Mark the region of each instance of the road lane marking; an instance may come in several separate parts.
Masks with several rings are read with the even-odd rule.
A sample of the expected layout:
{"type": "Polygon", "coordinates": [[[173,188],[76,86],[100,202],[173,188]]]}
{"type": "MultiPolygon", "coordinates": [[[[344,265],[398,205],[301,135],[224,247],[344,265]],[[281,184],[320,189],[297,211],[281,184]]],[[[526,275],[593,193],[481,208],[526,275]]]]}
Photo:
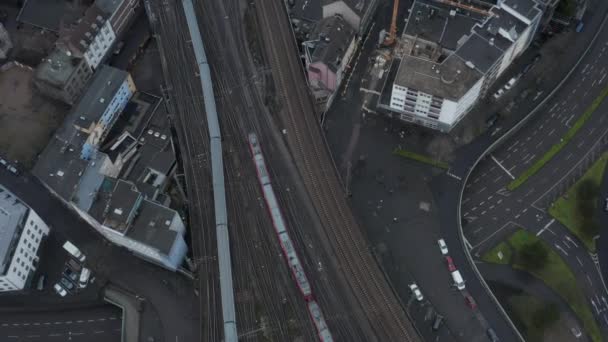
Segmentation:
{"type": "Polygon", "coordinates": [[[553,219],[545,225],[536,235],[537,236],[539,236],[552,225],[555,221],[555,219],[553,219]]]}
{"type": "Polygon", "coordinates": [[[502,227],[495,231],[477,244],[478,245],[473,246],[472,250],[478,247],[487,241],[495,235],[510,225],[515,225],[515,223],[511,221],[510,221],[506,223],[502,226],[502,227]]]}
{"type": "Polygon", "coordinates": [[[105,332],[102,330],[98,330],[100,331],[94,331],[94,334],[100,334],[105,332]]]}
{"type": "Polygon", "coordinates": [[[554,246],[557,247],[555,248],[559,250],[567,256],[568,256],[568,254],[561,246],[556,243],[554,243],[554,246]]]}
{"type": "Polygon", "coordinates": [[[577,255],[576,258],[580,266],[583,266],[583,264],[581,260],[577,255]]]}
{"type": "Polygon", "coordinates": [[[492,155],[490,155],[491,159],[494,160],[495,163],[510,177],[514,180],[515,178],[498,160],[492,155]]]}

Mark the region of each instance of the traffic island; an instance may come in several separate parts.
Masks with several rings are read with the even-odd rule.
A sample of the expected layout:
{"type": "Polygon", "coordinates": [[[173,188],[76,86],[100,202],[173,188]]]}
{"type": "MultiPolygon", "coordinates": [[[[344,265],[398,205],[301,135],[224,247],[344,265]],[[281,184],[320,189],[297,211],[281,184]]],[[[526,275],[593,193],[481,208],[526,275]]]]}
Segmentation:
{"type": "MultiPolygon", "coordinates": [[[[512,253],[508,259],[508,264],[515,269],[527,272],[540,280],[563,299],[582,323],[585,331],[591,338],[595,342],[601,341],[601,334],[590,308],[582,291],[578,286],[575,275],[562,258],[543,241],[536,236],[521,228],[520,228],[503,243],[509,247],[512,253]]],[[[501,243],[482,256],[482,260],[492,263],[500,252],[504,253],[506,247],[501,243]]]]}
{"type": "Polygon", "coordinates": [[[608,153],[605,152],[577,182],[561,197],[556,200],[549,208],[549,212],[554,218],[567,227],[569,231],[581,240],[590,252],[596,253],[596,246],[594,237],[600,233],[599,226],[595,213],[599,202],[600,204],[599,191],[608,159],[608,153]]]}

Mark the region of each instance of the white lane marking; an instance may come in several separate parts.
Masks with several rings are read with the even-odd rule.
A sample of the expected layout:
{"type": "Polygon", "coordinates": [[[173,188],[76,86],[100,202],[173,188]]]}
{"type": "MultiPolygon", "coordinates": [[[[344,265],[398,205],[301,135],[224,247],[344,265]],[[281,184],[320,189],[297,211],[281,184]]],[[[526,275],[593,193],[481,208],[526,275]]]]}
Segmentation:
{"type": "Polygon", "coordinates": [[[100,334],[105,332],[102,330],[98,330],[100,331],[94,331],[94,334],[100,334]]]}
{"type": "Polygon", "coordinates": [[[482,189],[478,191],[478,193],[482,193],[485,189],[486,191],[486,187],[483,187],[482,189]]]}
{"type": "Polygon", "coordinates": [[[559,250],[567,256],[568,256],[568,254],[561,246],[556,243],[554,245],[556,248],[557,249],[559,250]]]}
{"type": "Polygon", "coordinates": [[[580,266],[583,266],[583,264],[581,260],[577,255],[576,258],[580,266]]]}
{"type": "Polygon", "coordinates": [[[577,248],[578,248],[578,244],[572,239],[570,237],[566,235],[565,238],[567,240],[571,243],[577,248]]]}
{"type": "Polygon", "coordinates": [[[497,165],[510,177],[514,180],[515,178],[498,160],[492,155],[490,155],[492,159],[493,160],[494,160],[497,165]]]}
{"type": "Polygon", "coordinates": [[[60,333],[51,333],[53,334],[49,334],[48,336],[53,337],[58,337],[63,335],[60,333]]]}
{"type": "Polygon", "coordinates": [[[473,248],[469,242],[466,238],[465,236],[464,240],[465,244],[469,250],[472,250],[473,248]]]}
{"type": "Polygon", "coordinates": [[[539,236],[555,222],[555,219],[553,219],[545,225],[536,235],[537,236],[539,236]]]}
{"type": "Polygon", "coordinates": [[[487,241],[492,237],[505,228],[510,225],[514,225],[515,224],[511,221],[505,223],[502,227],[495,231],[477,244],[478,245],[473,246],[473,249],[478,247],[487,241]]]}

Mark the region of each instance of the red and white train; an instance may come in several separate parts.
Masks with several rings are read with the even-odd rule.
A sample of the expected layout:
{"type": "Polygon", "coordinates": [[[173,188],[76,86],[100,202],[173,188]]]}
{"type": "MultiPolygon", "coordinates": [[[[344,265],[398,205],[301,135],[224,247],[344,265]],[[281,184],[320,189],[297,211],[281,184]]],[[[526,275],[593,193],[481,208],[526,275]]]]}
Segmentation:
{"type": "Polygon", "coordinates": [[[273,222],[274,230],[278,237],[284,255],[299,289],[307,303],[307,308],[316,327],[320,340],[324,342],[331,342],[333,339],[319,305],[314,299],[311,287],[291,239],[287,231],[285,222],[273,189],[260,145],[256,135],[252,132],[248,137],[249,145],[253,158],[256,169],[258,180],[262,189],[267,207],[273,222]]]}

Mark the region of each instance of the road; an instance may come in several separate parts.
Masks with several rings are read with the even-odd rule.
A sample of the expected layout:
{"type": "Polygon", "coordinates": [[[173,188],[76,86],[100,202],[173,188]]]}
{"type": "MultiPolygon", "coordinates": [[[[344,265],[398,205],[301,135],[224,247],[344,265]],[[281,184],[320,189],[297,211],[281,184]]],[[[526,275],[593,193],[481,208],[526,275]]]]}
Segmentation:
{"type": "MultiPolygon", "coordinates": [[[[143,297],[145,301],[140,335],[145,338],[162,338],[168,341],[180,340],[191,341],[199,340],[197,327],[200,321],[196,296],[193,291],[192,281],[180,274],[170,272],[141,259],[124,249],[109,244],[73,211],[56,198],[42,185],[38,179],[26,173],[18,177],[14,176],[4,169],[0,169],[0,183],[32,208],[49,226],[58,239],[69,239],[85,253],[90,266],[97,278],[96,283],[103,284],[109,282],[125,290],[143,297]]],[[[1,312],[21,312],[25,310],[33,310],[44,311],[50,308],[59,309],[79,306],[80,299],[74,295],[61,299],[57,296],[37,296],[35,301],[28,301],[19,295],[2,296],[1,312]]]]}
{"type": "Polygon", "coordinates": [[[597,257],[588,253],[580,241],[558,222],[552,219],[546,211],[547,207],[570,187],[605,150],[608,142],[608,102],[602,103],[575,137],[548,163],[522,186],[511,192],[505,186],[529,167],[564,136],[566,132],[608,85],[608,38],[608,27],[604,27],[599,39],[573,75],[541,112],[522,129],[477,166],[466,186],[461,209],[465,221],[464,232],[473,253],[478,257],[517,228],[522,227],[540,236],[564,258],[574,271],[604,334],[608,333],[608,303],[604,302],[608,294],[604,289],[596,265],[597,257]]]}
{"type": "Polygon", "coordinates": [[[105,305],[85,309],[71,310],[0,314],[0,339],[7,342],[12,341],[19,342],[24,341],[41,342],[63,341],[114,342],[121,342],[122,316],[120,309],[110,305],[105,305]]]}

